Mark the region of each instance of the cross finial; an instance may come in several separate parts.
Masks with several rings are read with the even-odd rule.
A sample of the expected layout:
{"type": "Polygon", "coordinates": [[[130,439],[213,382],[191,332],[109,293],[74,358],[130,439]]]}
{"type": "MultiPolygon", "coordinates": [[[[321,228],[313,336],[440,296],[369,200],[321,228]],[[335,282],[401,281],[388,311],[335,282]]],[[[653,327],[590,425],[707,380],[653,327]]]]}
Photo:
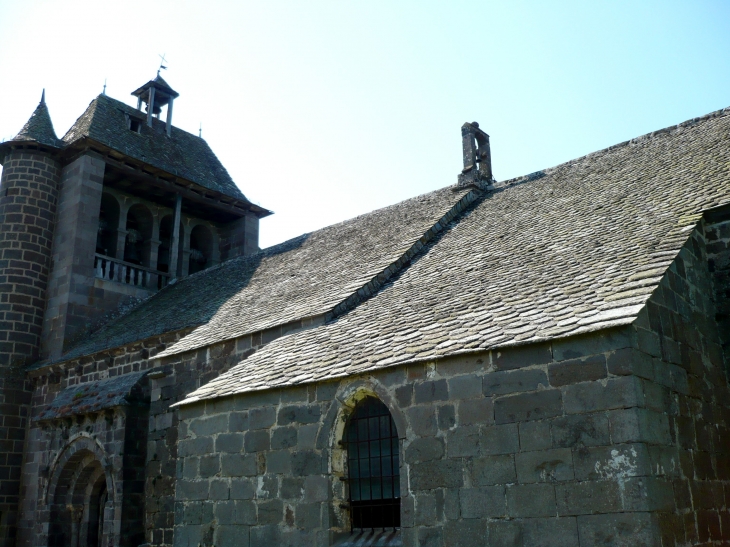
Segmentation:
{"type": "Polygon", "coordinates": [[[106,95],[107,80],[105,77],[104,87],[103,85],[103,90],[102,94],[105,95],[106,95]]]}
{"type": "Polygon", "coordinates": [[[161,59],[160,66],[158,69],[157,73],[158,77],[160,73],[160,70],[165,70],[167,69],[167,65],[166,67],[165,64],[167,61],[165,57],[165,54],[159,55],[158,53],[158,55],[161,59]]]}

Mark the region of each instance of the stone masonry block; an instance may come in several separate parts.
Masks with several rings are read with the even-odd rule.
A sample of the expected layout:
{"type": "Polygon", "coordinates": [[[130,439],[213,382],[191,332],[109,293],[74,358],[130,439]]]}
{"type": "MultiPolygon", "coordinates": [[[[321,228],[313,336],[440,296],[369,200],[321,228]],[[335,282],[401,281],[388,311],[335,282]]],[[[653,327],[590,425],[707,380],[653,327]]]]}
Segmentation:
{"type": "Polygon", "coordinates": [[[483,486],[512,483],[516,481],[516,475],[514,459],[513,455],[497,455],[478,458],[474,458],[469,469],[469,474],[472,485],[483,486]]]}
{"type": "Polygon", "coordinates": [[[422,405],[409,408],[405,411],[407,421],[415,434],[419,436],[431,436],[435,435],[437,431],[436,416],[436,408],[431,405],[422,405]]]}
{"type": "Polygon", "coordinates": [[[609,373],[618,376],[635,375],[644,378],[651,379],[653,376],[653,364],[650,356],[633,348],[625,348],[609,353],[607,359],[607,368],[609,373]]]}
{"type": "Polygon", "coordinates": [[[217,475],[220,471],[220,456],[217,454],[212,454],[210,455],[202,456],[199,463],[200,475],[201,477],[206,478],[212,477],[217,475]]]}
{"type": "Polygon", "coordinates": [[[605,356],[601,354],[583,359],[570,360],[550,365],[548,369],[550,384],[554,387],[558,387],[583,382],[598,380],[607,377],[606,360],[605,356]]]}
{"type": "Polygon", "coordinates": [[[317,503],[299,503],[295,505],[295,525],[299,528],[307,530],[316,530],[322,526],[321,511],[321,504],[317,503]]]}
{"type": "Polygon", "coordinates": [[[273,451],[269,451],[265,453],[266,463],[266,473],[283,474],[288,475],[291,471],[291,453],[286,450],[275,450],[273,451]]]}
{"type": "Polygon", "coordinates": [[[519,428],[520,450],[527,451],[547,449],[552,447],[551,428],[550,420],[538,421],[524,422],[519,424],[519,428]]]}
{"type": "Polygon", "coordinates": [[[573,458],[575,470],[575,479],[582,481],[588,480],[617,479],[623,480],[627,477],[651,475],[652,468],[646,445],[642,444],[626,444],[601,447],[585,447],[575,450],[573,458]]]}
{"type": "Polygon", "coordinates": [[[555,449],[518,453],[515,457],[515,462],[518,481],[523,484],[531,483],[567,481],[574,479],[572,453],[569,448],[555,449]]]}
{"type": "Polygon", "coordinates": [[[233,477],[250,476],[255,476],[258,472],[257,457],[252,454],[221,454],[221,472],[223,476],[233,477]]]}
{"type": "Polygon", "coordinates": [[[217,527],[215,534],[215,545],[218,547],[247,547],[250,545],[249,540],[249,527],[245,526],[221,525],[217,527]]]}
{"type": "Polygon", "coordinates": [[[219,433],[223,433],[228,431],[228,415],[224,414],[213,416],[207,416],[191,420],[189,424],[189,430],[199,437],[204,437],[213,435],[219,433]]]}
{"type": "Polygon", "coordinates": [[[554,516],[556,512],[555,490],[552,484],[515,484],[507,487],[507,514],[511,517],[535,517],[554,516]]]}
{"type": "Polygon", "coordinates": [[[481,437],[479,428],[475,426],[463,426],[447,432],[447,453],[450,458],[475,456],[479,455],[481,437]]]}
{"type": "Polygon", "coordinates": [[[304,483],[304,500],[310,502],[320,502],[327,501],[329,490],[329,481],[327,477],[321,475],[317,476],[315,475],[306,477],[304,483]]]}
{"type": "Polygon", "coordinates": [[[486,545],[487,531],[487,521],[479,519],[468,519],[464,520],[447,522],[444,528],[444,547],[482,547],[486,545]]]}
{"type": "Polygon", "coordinates": [[[552,440],[555,447],[592,446],[609,444],[610,441],[608,416],[603,413],[582,414],[565,416],[554,418],[551,423],[552,435],[552,440]]]}
{"type": "Polygon", "coordinates": [[[577,520],[581,547],[596,547],[610,545],[624,545],[654,547],[657,543],[660,535],[656,518],[649,513],[615,513],[613,514],[591,515],[579,516],[577,520]]]}
{"type": "Polygon", "coordinates": [[[483,543],[486,545],[494,545],[506,547],[523,547],[523,541],[522,522],[515,520],[493,520],[488,523],[487,536],[489,539],[489,543],[483,543]]]}
{"type": "Polygon", "coordinates": [[[566,414],[577,414],[603,410],[641,406],[643,402],[643,392],[640,379],[631,376],[616,378],[606,380],[605,385],[601,382],[589,382],[566,386],[564,390],[564,402],[566,414]]]}
{"type": "Polygon", "coordinates": [[[301,477],[283,477],[281,480],[280,492],[279,493],[281,498],[287,500],[300,500],[304,494],[304,483],[305,479],[301,477]]]}
{"type": "Polygon", "coordinates": [[[209,495],[209,499],[214,500],[229,500],[229,483],[227,479],[213,479],[210,483],[209,495]]]}
{"type": "Polygon", "coordinates": [[[448,399],[449,394],[447,381],[444,379],[433,381],[428,381],[415,385],[415,404],[428,403],[448,399]]]}
{"type": "Polygon", "coordinates": [[[453,428],[456,424],[456,411],[454,405],[448,404],[450,405],[445,405],[439,406],[437,410],[438,420],[438,428],[442,430],[447,430],[453,428]]]}
{"type": "Polygon", "coordinates": [[[320,423],[313,423],[299,426],[297,437],[297,446],[301,449],[311,449],[316,447],[318,433],[320,427],[320,423]]]}
{"type": "Polygon", "coordinates": [[[178,480],[176,486],[176,499],[186,501],[203,500],[208,499],[209,483],[207,480],[192,481],[182,480],[178,480]]]}
{"type": "Polygon", "coordinates": [[[482,383],[484,396],[489,396],[507,394],[528,391],[535,391],[541,384],[544,388],[548,386],[547,376],[544,371],[537,369],[526,369],[528,370],[504,371],[500,371],[487,374],[483,377],[482,383]]]}
{"type": "Polygon", "coordinates": [[[283,520],[283,502],[278,499],[267,500],[259,501],[257,505],[258,513],[258,524],[263,525],[273,525],[280,524],[283,520]]]}
{"type": "Polygon", "coordinates": [[[408,446],[405,451],[405,461],[408,463],[416,463],[424,461],[429,461],[439,459],[444,455],[444,443],[441,438],[431,437],[425,437],[413,440],[408,446]]]}
{"type": "Polygon", "coordinates": [[[463,485],[463,466],[461,460],[452,460],[448,459],[414,464],[410,466],[410,483],[413,491],[424,490],[429,490],[437,488],[444,488],[459,487],[463,485]]]}
{"type": "Polygon", "coordinates": [[[276,409],[273,407],[261,407],[259,408],[251,408],[249,411],[249,428],[252,430],[269,428],[276,422],[276,409]]]}
{"type": "Polygon", "coordinates": [[[621,327],[615,329],[573,337],[562,339],[554,340],[552,344],[553,356],[556,362],[569,360],[603,353],[619,349],[631,347],[631,342],[630,329],[626,327],[621,327]]]}
{"type": "Polygon", "coordinates": [[[562,397],[559,390],[553,389],[526,393],[499,398],[495,403],[495,421],[499,424],[544,419],[562,414],[562,397]]]}
{"type": "Polygon", "coordinates": [[[558,518],[537,518],[524,521],[523,528],[523,545],[533,547],[575,547],[579,545],[578,531],[575,517],[562,517],[558,518]]]}
{"type": "Polygon", "coordinates": [[[237,453],[242,451],[243,447],[243,442],[244,436],[240,433],[230,433],[228,434],[222,434],[218,435],[215,441],[215,448],[217,452],[226,453],[237,453]]]}
{"type": "Polygon", "coordinates": [[[531,344],[523,346],[498,350],[492,352],[492,359],[493,363],[498,370],[508,370],[520,368],[532,365],[545,364],[552,361],[552,351],[550,343],[540,343],[538,344],[531,344]]]}
{"type": "Polygon", "coordinates": [[[481,386],[482,382],[480,377],[476,375],[463,375],[448,379],[448,388],[451,399],[456,400],[462,400],[482,396],[482,391],[481,386]]]}
{"type": "Polygon", "coordinates": [[[482,398],[478,399],[465,400],[458,403],[458,421],[460,426],[473,425],[493,425],[494,421],[494,406],[491,398],[482,398]]]}
{"type": "Polygon", "coordinates": [[[517,424],[503,424],[481,429],[481,455],[487,455],[510,454],[519,451],[519,441],[517,424]]]}
{"type": "Polygon", "coordinates": [[[414,524],[417,526],[432,526],[436,524],[437,516],[437,503],[435,495],[427,493],[422,493],[414,496],[415,502],[414,524]]]}
{"type": "Polygon", "coordinates": [[[256,430],[254,431],[250,431],[245,434],[244,441],[244,447],[247,452],[256,452],[270,449],[270,438],[268,430],[256,430]]]}
{"type": "Polygon", "coordinates": [[[622,486],[622,495],[623,509],[627,511],[673,511],[675,507],[674,495],[671,481],[666,480],[658,477],[630,477],[623,481],[622,486]]]}
{"type": "Polygon", "coordinates": [[[278,426],[286,425],[294,423],[307,424],[315,423],[319,421],[321,417],[321,409],[319,405],[290,405],[280,408],[278,415],[278,426]]]}
{"type": "Polygon", "coordinates": [[[244,478],[234,478],[230,480],[230,494],[229,496],[231,500],[249,500],[254,498],[255,492],[255,488],[252,479],[244,478]]]}
{"type": "Polygon", "coordinates": [[[557,510],[560,516],[617,512],[623,509],[621,494],[618,482],[614,480],[576,482],[556,485],[557,510]]]}
{"type": "Polygon", "coordinates": [[[292,453],[292,476],[298,476],[317,475],[322,473],[324,470],[324,456],[311,450],[306,450],[292,453]]]}
{"type": "Polygon", "coordinates": [[[486,486],[475,488],[463,488],[459,490],[461,516],[465,519],[479,519],[501,517],[505,515],[505,486],[486,486]]]}
{"type": "Polygon", "coordinates": [[[667,445],[672,444],[668,418],[665,414],[661,414],[647,409],[635,408],[637,409],[625,409],[609,412],[609,421],[612,443],[645,442],[652,444],[662,444],[667,445]]]}
{"type": "Polygon", "coordinates": [[[271,449],[285,449],[295,447],[297,444],[297,428],[291,426],[289,427],[278,427],[273,430],[271,436],[271,449]]]}

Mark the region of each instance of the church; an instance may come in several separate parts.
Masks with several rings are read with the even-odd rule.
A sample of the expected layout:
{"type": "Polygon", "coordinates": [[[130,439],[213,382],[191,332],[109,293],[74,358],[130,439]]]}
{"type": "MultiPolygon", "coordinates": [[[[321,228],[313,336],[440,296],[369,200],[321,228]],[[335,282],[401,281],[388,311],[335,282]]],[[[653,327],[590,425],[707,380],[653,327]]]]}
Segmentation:
{"type": "Polygon", "coordinates": [[[545,170],[499,182],[492,175],[489,135],[475,122],[462,125],[463,169],[440,189],[261,250],[258,243],[259,220],[272,213],[244,195],[204,140],[171,124],[176,91],[159,75],[133,92],[136,108],[103,94],[95,98],[62,139],[56,135],[44,97],[19,134],[0,148],[0,547],[149,547],[372,546],[443,547],[683,546],[730,545],[730,108],[648,134],[545,170]]]}

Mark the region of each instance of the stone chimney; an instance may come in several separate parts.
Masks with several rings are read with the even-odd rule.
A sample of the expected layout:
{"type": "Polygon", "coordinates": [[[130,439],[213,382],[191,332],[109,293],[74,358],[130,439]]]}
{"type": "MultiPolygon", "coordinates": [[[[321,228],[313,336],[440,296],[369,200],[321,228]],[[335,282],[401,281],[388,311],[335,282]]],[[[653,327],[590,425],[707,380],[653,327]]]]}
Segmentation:
{"type": "Polygon", "coordinates": [[[478,122],[464,123],[461,129],[462,136],[463,156],[464,167],[458,178],[458,185],[475,185],[482,186],[491,184],[493,181],[489,140],[489,135],[480,129],[478,122]]]}

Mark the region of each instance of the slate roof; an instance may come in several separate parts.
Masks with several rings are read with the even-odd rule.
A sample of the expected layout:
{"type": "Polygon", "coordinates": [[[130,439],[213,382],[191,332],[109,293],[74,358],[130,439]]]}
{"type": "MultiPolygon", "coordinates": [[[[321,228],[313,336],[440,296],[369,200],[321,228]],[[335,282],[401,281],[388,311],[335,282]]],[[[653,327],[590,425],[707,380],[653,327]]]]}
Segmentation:
{"type": "Polygon", "coordinates": [[[153,336],[195,326],[199,327],[159,356],[191,350],[300,319],[320,315],[330,311],[395,263],[464,198],[470,194],[470,189],[444,188],[304,235],[249,256],[236,258],[183,279],[157,293],[124,315],[110,322],[63,356],[64,360],[119,346],[153,336]]]}
{"type": "Polygon", "coordinates": [[[119,406],[126,406],[132,404],[143,397],[139,382],[148,371],[142,371],[83,384],[70,386],[60,391],[53,401],[37,416],[36,420],[50,420],[78,414],[85,414],[119,406]]]}
{"type": "Polygon", "coordinates": [[[29,119],[17,135],[10,141],[30,141],[58,148],[62,147],[64,143],[57,138],[43,94],[40,102],[29,119]]]}
{"type": "Polygon", "coordinates": [[[221,376],[191,394],[183,403],[275,387],[322,381],[404,363],[567,336],[633,322],[706,209],[730,203],[730,108],[633,140],[532,175],[510,181],[486,196],[437,240],[425,247],[409,268],[386,285],[377,295],[327,324],[276,339],[221,376]]]}
{"type": "Polygon", "coordinates": [[[62,139],[68,145],[85,138],[89,138],[117,151],[212,190],[220,192],[228,196],[239,200],[248,201],[205,141],[201,138],[173,126],[170,138],[166,134],[164,122],[153,117],[153,127],[146,126],[147,114],[105,95],[99,95],[91,103],[62,139]],[[125,114],[141,121],[141,133],[129,130],[125,114]]]}

